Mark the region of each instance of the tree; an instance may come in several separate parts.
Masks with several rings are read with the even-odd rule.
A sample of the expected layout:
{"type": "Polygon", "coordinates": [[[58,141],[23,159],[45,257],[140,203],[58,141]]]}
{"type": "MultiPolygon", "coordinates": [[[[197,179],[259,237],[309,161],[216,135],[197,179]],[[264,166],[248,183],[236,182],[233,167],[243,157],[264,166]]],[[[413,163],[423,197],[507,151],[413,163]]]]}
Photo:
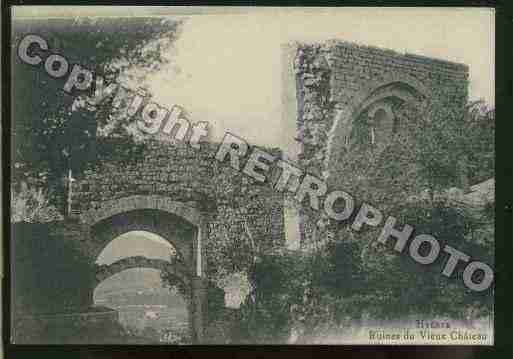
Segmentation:
{"type": "Polygon", "coordinates": [[[92,291],[88,284],[94,283],[94,269],[88,258],[84,257],[76,243],[66,239],[66,234],[58,230],[58,223],[25,223],[14,223],[12,229],[15,240],[12,259],[13,267],[13,313],[17,315],[69,313],[76,313],[89,307],[89,295],[92,291]]]}
{"type": "MultiPolygon", "coordinates": [[[[265,267],[255,267],[252,272],[252,281],[255,285],[254,303],[246,303],[244,315],[253,336],[259,333],[263,341],[286,340],[286,328],[296,327],[301,328],[303,338],[310,338],[328,325],[336,326],[368,316],[375,318],[398,319],[409,315],[446,316],[451,318],[472,319],[489,313],[492,308],[491,290],[476,294],[461,284],[462,268],[458,268],[450,280],[441,275],[443,263],[441,259],[432,266],[423,267],[410,258],[376,242],[380,228],[355,233],[344,223],[320,223],[317,227],[317,241],[324,243],[315,250],[296,259],[277,257],[266,258],[265,267]]],[[[402,224],[409,223],[417,229],[416,233],[428,233],[475,258],[493,264],[493,215],[492,204],[482,208],[474,208],[455,202],[445,191],[452,187],[463,187],[494,176],[494,114],[482,102],[470,104],[464,108],[454,108],[441,93],[434,97],[429,107],[424,110],[413,104],[405,103],[396,114],[401,128],[384,148],[370,147],[349,150],[342,159],[346,175],[340,179],[340,188],[350,192],[356,199],[370,203],[384,213],[392,215],[402,224]]]]}
{"type": "MultiPolygon", "coordinates": [[[[431,234],[441,241],[490,264],[493,263],[493,214],[489,208],[470,208],[451,199],[447,190],[454,186],[464,190],[472,183],[494,177],[494,113],[481,102],[472,103],[464,108],[456,108],[446,101],[449,97],[439,92],[425,111],[406,102],[396,114],[402,131],[397,132],[383,150],[370,147],[346,153],[343,165],[347,170],[342,186],[354,196],[397,218],[399,226],[407,223],[415,227],[417,233],[431,234]]],[[[453,277],[460,279],[447,279],[441,275],[442,265],[441,259],[431,266],[422,267],[406,255],[395,254],[389,245],[387,249],[376,242],[380,228],[357,233],[363,261],[363,277],[368,289],[366,294],[374,297],[374,308],[380,308],[373,315],[394,318],[411,314],[446,315],[453,317],[467,317],[469,310],[477,309],[473,312],[484,314],[490,311],[492,299],[491,290],[481,294],[473,293],[461,284],[461,267],[453,277]]],[[[356,235],[343,225],[336,228],[338,241],[345,241],[356,235]]],[[[349,270],[355,274],[361,268],[355,267],[349,270]]]]}
{"type": "MultiPolygon", "coordinates": [[[[155,18],[120,18],[115,20],[107,18],[76,18],[53,20],[50,25],[46,20],[17,20],[13,26],[13,45],[11,61],[13,65],[12,108],[12,171],[15,181],[25,178],[36,179],[43,177],[45,182],[50,183],[57,193],[61,193],[63,184],[60,180],[69,167],[79,171],[87,162],[94,161],[98,150],[96,143],[97,128],[103,126],[117,114],[112,109],[112,98],[106,100],[92,112],[79,106],[81,99],[64,93],[62,89],[66,79],[55,79],[48,76],[42,66],[33,66],[23,63],[17,55],[16,47],[21,39],[27,34],[36,34],[47,40],[50,52],[62,54],[70,64],[77,63],[104,77],[106,83],[119,79],[139,81],[151,71],[157,70],[167,59],[163,54],[165,49],[170,46],[179,34],[181,22],[155,18]]],[[[125,136],[130,137],[122,127],[116,129],[125,136]]],[[[57,196],[50,192],[51,201],[55,201],[57,196]]]]}

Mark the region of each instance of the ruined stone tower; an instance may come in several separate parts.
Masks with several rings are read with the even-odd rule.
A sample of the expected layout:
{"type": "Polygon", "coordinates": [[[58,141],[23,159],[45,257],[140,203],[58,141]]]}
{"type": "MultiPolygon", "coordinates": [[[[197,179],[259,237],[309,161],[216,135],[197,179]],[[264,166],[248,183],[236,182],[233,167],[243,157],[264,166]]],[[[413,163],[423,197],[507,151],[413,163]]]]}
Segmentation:
{"type": "MultiPolygon", "coordinates": [[[[337,186],[337,178],[343,176],[344,170],[339,163],[344,149],[351,145],[354,135],[354,125],[362,116],[372,125],[362,137],[371,144],[379,146],[397,128],[394,112],[398,106],[406,101],[416,101],[420,104],[430,100],[437,92],[442,91],[455,106],[463,105],[467,102],[469,73],[467,65],[415,55],[399,53],[395,51],[340,41],[329,41],[321,44],[296,44],[286,47],[285,58],[289,70],[285,87],[293,90],[294,98],[285,98],[286,115],[296,118],[296,159],[305,170],[325,180],[329,186],[337,186]]],[[[313,223],[306,219],[300,224],[301,242],[311,235],[313,223]]]]}

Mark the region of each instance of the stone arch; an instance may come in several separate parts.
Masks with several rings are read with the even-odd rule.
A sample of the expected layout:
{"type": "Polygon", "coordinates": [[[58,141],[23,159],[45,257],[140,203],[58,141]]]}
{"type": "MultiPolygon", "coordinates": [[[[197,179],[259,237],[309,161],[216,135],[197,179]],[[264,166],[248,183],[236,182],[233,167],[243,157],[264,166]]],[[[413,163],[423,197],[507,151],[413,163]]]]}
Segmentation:
{"type": "Polygon", "coordinates": [[[347,137],[351,132],[354,120],[367,108],[373,104],[388,98],[397,98],[403,101],[415,101],[421,103],[431,98],[431,90],[415,78],[403,73],[390,73],[375,80],[364,86],[358,91],[346,103],[335,105],[336,111],[333,124],[328,134],[328,138],[324,163],[325,171],[325,178],[327,181],[331,177],[332,169],[336,168],[341,154],[346,147],[347,143],[347,137]]]}
{"type": "MultiPolygon", "coordinates": [[[[100,206],[92,208],[80,215],[79,221],[88,228],[88,243],[83,243],[87,246],[88,256],[93,264],[101,252],[112,240],[122,234],[132,231],[147,231],[158,235],[171,244],[176,250],[177,256],[176,273],[189,283],[190,297],[191,328],[196,342],[201,342],[203,338],[203,323],[206,307],[206,278],[200,273],[206,273],[206,260],[200,260],[203,255],[198,258],[204,249],[200,245],[200,237],[206,235],[206,222],[201,211],[193,202],[177,202],[167,197],[155,195],[146,196],[136,195],[103,202],[100,206]]],[[[143,262],[150,266],[162,265],[155,262],[143,262]]],[[[91,292],[89,301],[93,302],[93,293],[91,292]]]]}
{"type": "Polygon", "coordinates": [[[356,92],[350,99],[350,103],[349,106],[355,109],[367,98],[378,89],[382,88],[395,83],[404,85],[412,89],[424,98],[431,98],[431,90],[415,77],[402,73],[396,72],[398,73],[388,73],[370,81],[356,92]]]}
{"type": "Polygon", "coordinates": [[[169,272],[179,280],[187,287],[190,288],[191,284],[190,274],[184,264],[177,261],[171,262],[161,259],[157,259],[140,256],[134,256],[132,257],[127,257],[107,265],[97,265],[95,275],[96,285],[108,278],[124,270],[136,268],[150,268],[169,272]]]}
{"type": "Polygon", "coordinates": [[[154,209],[134,209],[118,213],[94,223],[91,227],[89,240],[92,247],[91,258],[94,261],[107,246],[116,238],[123,234],[134,231],[145,231],[158,235],[174,247],[177,253],[177,259],[184,264],[192,269],[194,261],[193,254],[193,250],[195,239],[198,233],[198,227],[183,218],[176,215],[170,212],[154,209]]]}
{"type": "Polygon", "coordinates": [[[183,218],[196,226],[200,226],[201,214],[200,210],[191,203],[177,202],[168,197],[155,195],[143,196],[145,195],[135,195],[106,201],[97,208],[92,208],[81,214],[79,219],[82,223],[92,225],[102,220],[117,214],[138,209],[153,209],[171,213],[183,218]]]}
{"type": "Polygon", "coordinates": [[[193,257],[192,244],[202,223],[202,212],[196,207],[195,203],[181,202],[174,201],[168,197],[156,195],[134,195],[102,202],[99,206],[91,208],[80,215],[79,221],[90,229],[91,251],[90,255],[95,259],[110,241],[120,235],[130,231],[139,230],[150,232],[162,237],[177,249],[179,259],[186,263],[192,265],[193,257]],[[179,238],[174,231],[174,226],[185,228],[190,232],[185,238],[179,238]]]}
{"type": "Polygon", "coordinates": [[[378,110],[382,110],[390,116],[392,115],[392,111],[390,107],[382,104],[379,104],[375,106],[369,111],[370,116],[374,116],[377,112],[378,110]]]}

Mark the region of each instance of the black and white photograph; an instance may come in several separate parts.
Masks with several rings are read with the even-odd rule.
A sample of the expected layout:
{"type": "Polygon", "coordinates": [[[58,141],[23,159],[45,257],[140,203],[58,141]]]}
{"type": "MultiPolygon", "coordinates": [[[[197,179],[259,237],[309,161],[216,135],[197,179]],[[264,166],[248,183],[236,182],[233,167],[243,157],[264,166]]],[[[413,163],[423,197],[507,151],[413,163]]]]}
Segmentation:
{"type": "Polygon", "coordinates": [[[9,242],[10,344],[193,345],[197,344],[376,345],[494,345],[495,219],[495,9],[482,7],[334,8],[215,7],[13,6],[12,11],[10,60],[11,68],[10,107],[10,195],[10,235],[9,242]]]}

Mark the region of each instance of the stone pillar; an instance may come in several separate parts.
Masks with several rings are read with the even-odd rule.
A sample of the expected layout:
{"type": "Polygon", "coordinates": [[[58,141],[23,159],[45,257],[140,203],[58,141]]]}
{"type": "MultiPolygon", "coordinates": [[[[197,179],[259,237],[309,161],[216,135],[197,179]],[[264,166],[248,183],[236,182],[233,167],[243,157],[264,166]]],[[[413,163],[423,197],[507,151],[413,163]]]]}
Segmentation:
{"type": "Polygon", "coordinates": [[[205,340],[203,335],[206,318],[207,283],[206,272],[206,259],[205,246],[207,238],[207,223],[206,216],[202,216],[198,229],[197,235],[194,239],[193,244],[193,265],[191,286],[192,292],[191,300],[192,310],[192,321],[194,330],[193,335],[195,343],[200,344],[205,340]]]}
{"type": "Polygon", "coordinates": [[[194,328],[193,333],[193,339],[195,344],[200,344],[204,342],[204,327],[206,316],[205,310],[206,308],[205,301],[206,303],[206,281],[200,277],[194,276],[191,283],[192,289],[192,316],[191,320],[194,328]]]}

